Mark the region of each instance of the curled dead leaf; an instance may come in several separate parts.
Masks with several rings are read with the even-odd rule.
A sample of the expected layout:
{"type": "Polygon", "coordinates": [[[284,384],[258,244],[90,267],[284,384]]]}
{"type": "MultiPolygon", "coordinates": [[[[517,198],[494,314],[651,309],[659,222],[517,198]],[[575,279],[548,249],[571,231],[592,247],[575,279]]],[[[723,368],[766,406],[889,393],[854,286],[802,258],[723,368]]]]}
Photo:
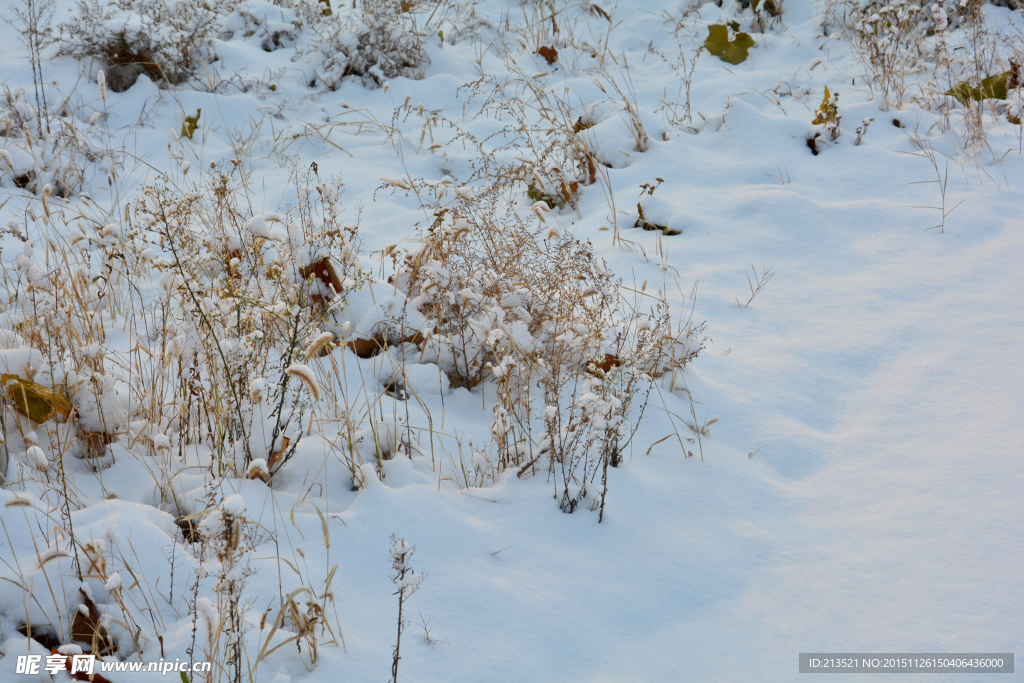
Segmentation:
{"type": "Polygon", "coordinates": [[[410,343],[418,345],[426,342],[426,337],[418,331],[413,334],[398,338],[388,339],[381,334],[375,336],[370,338],[358,338],[348,342],[347,346],[360,358],[369,358],[386,349],[391,345],[402,343],[410,343]]]}
{"type": "Polygon", "coordinates": [[[41,385],[35,382],[10,374],[1,374],[0,379],[0,384],[6,387],[7,396],[13,403],[16,410],[36,423],[42,423],[52,418],[62,422],[70,417],[73,411],[73,406],[67,398],[55,390],[41,385]]]}
{"type": "Polygon", "coordinates": [[[321,290],[334,292],[326,297],[320,294],[313,294],[310,299],[313,304],[329,301],[337,294],[343,290],[342,282],[328,256],[324,256],[305,267],[300,267],[300,274],[305,278],[313,277],[321,283],[321,290]]]}
{"type": "Polygon", "coordinates": [[[83,601],[75,613],[71,626],[71,639],[78,642],[89,643],[94,654],[107,654],[113,651],[114,643],[109,633],[101,624],[99,612],[94,602],[83,590],[79,589],[83,601]]]}

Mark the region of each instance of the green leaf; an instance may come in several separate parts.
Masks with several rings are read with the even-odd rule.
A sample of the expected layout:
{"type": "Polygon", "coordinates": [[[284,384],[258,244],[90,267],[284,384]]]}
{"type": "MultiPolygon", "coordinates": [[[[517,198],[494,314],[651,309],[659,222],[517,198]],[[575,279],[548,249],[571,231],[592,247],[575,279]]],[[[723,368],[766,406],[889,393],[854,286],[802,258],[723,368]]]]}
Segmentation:
{"type": "Polygon", "coordinates": [[[186,116],[183,123],[181,131],[181,137],[186,137],[191,140],[198,126],[199,119],[201,115],[201,109],[197,109],[195,116],[186,116]]]}
{"type": "Polygon", "coordinates": [[[747,59],[749,48],[755,45],[754,40],[745,32],[737,33],[732,41],[728,41],[729,29],[725,24],[709,25],[709,35],[704,44],[710,53],[728,63],[736,65],[741,63],[747,59]]]}
{"type": "Polygon", "coordinates": [[[561,197],[555,194],[549,194],[541,190],[535,182],[528,184],[527,194],[529,198],[535,202],[544,201],[550,208],[562,208],[565,204],[565,200],[561,197]]]}
{"type": "Polygon", "coordinates": [[[1012,71],[1009,71],[983,79],[979,85],[972,88],[968,82],[961,82],[945,93],[954,97],[963,104],[967,105],[971,99],[980,102],[986,99],[994,99],[1005,100],[1012,71]]]}
{"type": "Polygon", "coordinates": [[[180,676],[182,683],[190,683],[189,679],[184,671],[180,671],[180,676]]]}

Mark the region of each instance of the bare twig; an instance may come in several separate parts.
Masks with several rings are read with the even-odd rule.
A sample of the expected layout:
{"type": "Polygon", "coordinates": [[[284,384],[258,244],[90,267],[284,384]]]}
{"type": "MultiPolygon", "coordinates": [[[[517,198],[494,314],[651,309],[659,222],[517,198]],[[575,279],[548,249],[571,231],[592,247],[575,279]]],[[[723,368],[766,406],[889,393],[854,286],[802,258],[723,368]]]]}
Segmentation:
{"type": "Polygon", "coordinates": [[[762,266],[762,271],[759,275],[752,263],[751,267],[754,277],[752,280],[749,274],[747,275],[748,283],[750,290],[750,296],[746,303],[741,303],[737,296],[736,301],[739,307],[746,308],[754,299],[775,275],[777,271],[774,266],[762,266]]]}

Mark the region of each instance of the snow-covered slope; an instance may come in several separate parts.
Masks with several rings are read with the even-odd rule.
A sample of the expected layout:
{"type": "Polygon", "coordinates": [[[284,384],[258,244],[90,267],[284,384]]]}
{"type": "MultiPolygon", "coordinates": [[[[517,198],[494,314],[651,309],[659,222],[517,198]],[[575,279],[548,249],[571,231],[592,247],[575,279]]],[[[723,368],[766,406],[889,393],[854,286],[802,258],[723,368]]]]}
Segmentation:
{"type": "MultiPolygon", "coordinates": [[[[79,416],[35,425],[6,399],[7,486],[0,490],[0,680],[32,680],[14,673],[17,655],[44,651],[17,631],[28,622],[64,643],[83,640],[75,615],[91,608],[117,644],[110,658],[217,660],[214,680],[228,679],[236,656],[243,681],[382,681],[391,674],[398,616],[392,534],[417,546],[410,563],[424,578],[404,604],[399,677],[413,681],[768,681],[796,679],[799,652],[1014,652],[1024,641],[1024,479],[1019,471],[1024,433],[1024,231],[1019,93],[988,101],[977,126],[945,89],[954,65],[935,61],[970,39],[967,19],[924,27],[901,94],[868,79],[855,39],[820,2],[786,0],[780,19],[728,1],[716,4],[423,3],[378,16],[323,3],[214,2],[216,60],[179,85],[160,88],[145,73],[125,92],[99,92],[101,61],[44,53],[42,68],[52,127],[46,146],[7,131],[1,188],[3,288],[1,370],[69,395],[79,416]],[[547,283],[539,266],[496,298],[507,319],[476,317],[465,328],[480,359],[471,382],[427,301],[429,289],[404,289],[417,253],[437,235],[491,230],[509,250],[488,256],[499,265],[589,240],[597,266],[571,298],[600,298],[606,269],[625,305],[606,321],[634,341],[645,327],[628,315],[665,301],[676,337],[669,351],[700,355],[634,385],[623,434],[636,430],[601,494],[601,460],[588,461],[591,488],[571,515],[559,511],[568,487],[541,434],[552,413],[534,368],[533,439],[502,461],[495,409],[504,373],[560,342],[513,317],[547,283]],[[292,352],[240,334],[226,351],[211,341],[235,322],[185,324],[188,312],[258,299],[268,330],[311,314],[282,302],[331,295],[327,276],[267,275],[281,263],[309,269],[321,253],[334,257],[346,298],[293,336],[292,352]],[[179,244],[195,262],[171,253],[177,227],[138,209],[147,189],[166,186],[176,201],[233,208],[198,219],[212,241],[179,244]],[[731,21],[755,39],[747,60],[732,65],[701,49],[710,25],[731,21]],[[305,358],[301,352],[325,330],[337,342],[389,338],[389,349],[364,359],[343,342],[305,358]],[[203,430],[223,419],[216,406],[248,410],[239,441],[203,430]],[[214,395],[208,369],[229,356],[240,396],[214,395]],[[826,88],[838,94],[839,136],[816,120],[826,88]],[[180,360],[205,348],[214,360],[189,375],[180,360]],[[268,256],[241,279],[235,269],[264,248],[268,256]],[[186,350],[164,366],[161,342],[186,350]],[[321,203],[302,221],[305,188],[321,203]],[[238,362],[246,339],[265,356],[238,362]],[[238,223],[238,244],[213,235],[238,223]],[[391,61],[420,51],[426,58],[417,66],[391,61]],[[199,109],[191,140],[180,132],[199,109]]],[[[30,62],[14,24],[0,26],[0,75],[31,129],[36,104],[30,62]]],[[[1004,71],[1021,44],[1022,12],[985,5],[981,11],[995,37],[989,75],[1004,71]]],[[[576,426],[597,424],[601,372],[573,355],[577,373],[555,405],[594,411],[576,426]]],[[[449,293],[452,319],[491,290],[469,278],[449,293]]],[[[110,673],[109,681],[163,679],[157,674],[110,673]]],[[[60,0],[56,20],[79,15],[60,0]]]]}

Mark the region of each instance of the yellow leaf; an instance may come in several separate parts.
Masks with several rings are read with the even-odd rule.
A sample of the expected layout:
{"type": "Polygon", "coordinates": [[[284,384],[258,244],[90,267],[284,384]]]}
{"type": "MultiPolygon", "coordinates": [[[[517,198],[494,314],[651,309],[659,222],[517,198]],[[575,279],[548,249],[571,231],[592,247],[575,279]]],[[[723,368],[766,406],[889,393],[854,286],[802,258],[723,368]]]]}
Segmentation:
{"type": "Polygon", "coordinates": [[[2,374],[0,378],[0,384],[6,386],[7,395],[13,403],[16,410],[36,423],[42,423],[52,418],[62,422],[71,416],[73,407],[68,399],[58,392],[34,382],[11,374],[2,374]]]}
{"type": "Polygon", "coordinates": [[[197,109],[195,116],[185,116],[181,131],[181,137],[186,137],[191,140],[195,131],[198,127],[198,123],[201,115],[201,109],[197,109]]]}

